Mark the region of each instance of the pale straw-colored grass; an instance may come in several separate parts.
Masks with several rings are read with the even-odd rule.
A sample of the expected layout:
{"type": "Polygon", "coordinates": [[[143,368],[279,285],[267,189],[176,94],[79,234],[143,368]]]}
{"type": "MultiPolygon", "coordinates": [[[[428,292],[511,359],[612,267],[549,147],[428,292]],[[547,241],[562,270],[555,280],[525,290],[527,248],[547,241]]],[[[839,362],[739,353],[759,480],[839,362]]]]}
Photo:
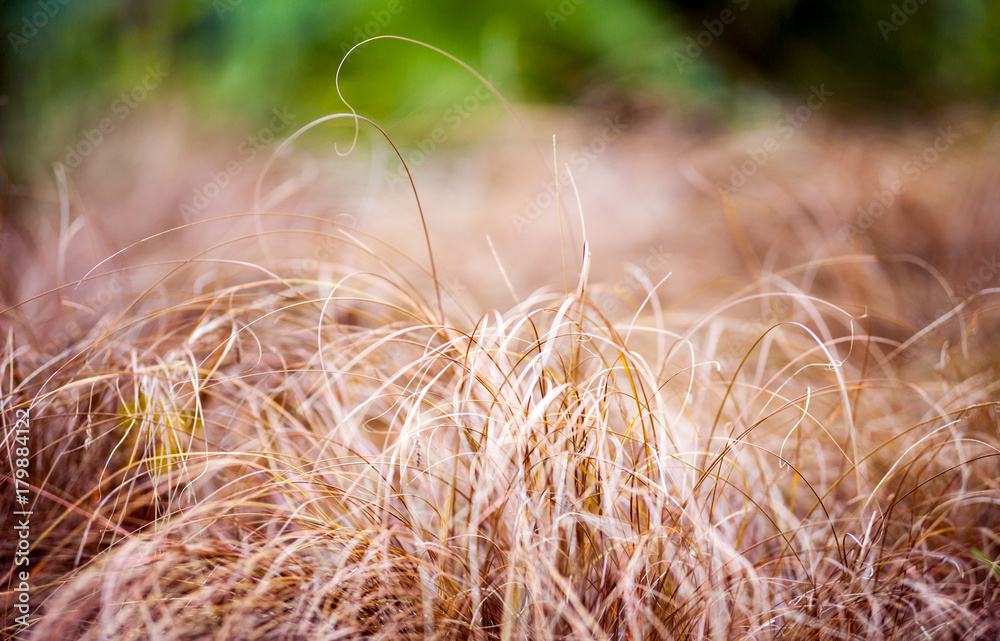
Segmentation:
{"type": "MultiPolygon", "coordinates": [[[[586,217],[566,219],[584,243],[565,243],[565,277],[501,310],[484,308],[439,282],[421,246],[388,247],[353,227],[306,216],[260,213],[199,222],[141,242],[87,276],[86,283],[129,282],[111,302],[75,302],[73,283],[49,294],[62,302],[55,313],[39,299],[11,302],[0,314],[4,340],[0,368],[5,426],[18,408],[29,411],[32,430],[32,640],[544,639],[996,639],[1000,633],[997,612],[1000,500],[997,413],[996,290],[970,292],[931,320],[909,327],[890,295],[917,261],[850,251],[780,269],[761,268],[750,286],[720,295],[711,309],[663,304],[661,277],[627,296],[590,277],[586,217]],[[174,239],[214,225],[249,230],[204,252],[174,239]],[[319,263],[273,252],[305,242],[327,248],[319,263]],[[182,248],[180,260],[142,260],[164,247],[182,248]]],[[[12,579],[5,575],[5,632],[15,634],[12,579]]],[[[14,556],[9,505],[4,512],[3,558],[14,556]]]]}

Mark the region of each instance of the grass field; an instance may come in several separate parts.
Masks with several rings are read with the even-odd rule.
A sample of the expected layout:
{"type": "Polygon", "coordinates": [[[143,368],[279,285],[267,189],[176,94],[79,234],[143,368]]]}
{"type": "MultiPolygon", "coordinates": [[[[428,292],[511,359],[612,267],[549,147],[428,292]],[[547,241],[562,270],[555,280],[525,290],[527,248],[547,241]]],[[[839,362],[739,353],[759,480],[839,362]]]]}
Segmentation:
{"type": "Polygon", "coordinates": [[[787,139],[774,123],[694,134],[664,118],[530,112],[524,117],[540,140],[558,131],[556,149],[536,154],[518,126],[459,132],[475,143],[412,160],[416,142],[403,141],[421,204],[386,148],[363,145],[350,157],[299,149],[280,156],[259,183],[265,156],[246,161],[193,216],[179,215],[235,156],[238,141],[203,134],[176,113],[134,118],[122,143],[108,142],[83,166],[14,193],[12,206],[31,213],[8,224],[3,239],[0,376],[5,452],[2,534],[4,634],[34,639],[264,640],[375,639],[1000,639],[1000,333],[999,137],[982,114],[946,114],[937,122],[884,128],[843,125],[816,115],[787,139]],[[18,566],[20,533],[17,496],[30,498],[30,563],[18,566]],[[30,584],[30,627],[17,621],[20,582],[30,584]]]}

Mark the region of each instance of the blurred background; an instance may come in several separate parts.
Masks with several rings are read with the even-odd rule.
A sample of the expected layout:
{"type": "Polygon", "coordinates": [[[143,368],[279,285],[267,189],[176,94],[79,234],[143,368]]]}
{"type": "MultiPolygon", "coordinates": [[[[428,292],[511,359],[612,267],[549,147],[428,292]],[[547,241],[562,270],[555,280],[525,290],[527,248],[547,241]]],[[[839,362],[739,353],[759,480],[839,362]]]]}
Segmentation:
{"type": "MultiPolygon", "coordinates": [[[[896,121],[901,113],[915,117],[951,102],[996,104],[1000,82],[1000,56],[995,53],[1000,28],[1000,4],[987,0],[846,0],[832,3],[801,0],[614,0],[513,0],[476,2],[401,0],[314,2],[307,0],[6,0],[0,16],[5,37],[0,80],[3,163],[15,183],[67,156],[66,146],[105,117],[126,119],[131,111],[179,103],[207,126],[244,131],[266,126],[276,107],[292,109],[298,125],[344,108],[333,81],[338,66],[350,47],[368,37],[389,34],[414,38],[447,50],[494,80],[508,99],[519,102],[615,106],[620,109],[670,105],[693,128],[753,118],[774,105],[774,97],[802,95],[822,82],[837,95],[834,107],[826,113],[896,121]]],[[[411,135],[475,86],[473,79],[450,60],[404,43],[383,41],[357,50],[343,67],[342,93],[359,111],[381,122],[391,134],[411,135]]]]}
{"type": "MultiPolygon", "coordinates": [[[[499,306],[509,303],[508,284],[521,291],[562,281],[579,267],[579,238],[568,238],[561,255],[552,254],[564,232],[558,212],[573,188],[560,168],[561,189],[553,182],[551,140],[575,177],[593,251],[592,275],[608,284],[610,310],[628,310],[643,301],[646,284],[673,274],[663,291],[678,302],[693,302],[706,292],[733,291],[775,270],[826,257],[872,255],[883,266],[879,281],[883,316],[910,332],[951,304],[999,284],[1000,135],[998,131],[1000,3],[989,0],[671,0],[352,1],[263,0],[7,0],[0,11],[5,40],[0,71],[0,158],[4,230],[21,229],[1,236],[5,265],[31,265],[18,280],[0,279],[2,297],[14,302],[82,276],[103,259],[144,237],[191,222],[267,209],[352,225],[422,261],[427,254],[406,172],[372,127],[363,126],[353,157],[339,156],[354,140],[353,124],[343,120],[313,128],[258,181],[280,141],[314,120],[352,107],[381,126],[413,170],[444,279],[453,290],[499,306]],[[349,51],[367,38],[388,35],[416,39],[454,55],[490,80],[512,105],[526,127],[466,69],[442,54],[401,40],[380,39],[349,51]],[[500,278],[493,251],[511,281],[500,278]]],[[[109,265],[119,271],[162,255],[162,261],[247,228],[229,223],[179,232],[109,265]]],[[[307,236],[281,246],[237,247],[239,259],[279,258],[305,274],[324,261],[343,258],[307,236]]],[[[833,296],[851,278],[808,283],[833,296]]],[[[118,297],[132,283],[107,285],[93,300],[118,297]]],[[[876,303],[870,295],[851,309],[862,315],[876,303]]],[[[272,223],[282,230],[294,222],[285,217],[272,223]]]]}

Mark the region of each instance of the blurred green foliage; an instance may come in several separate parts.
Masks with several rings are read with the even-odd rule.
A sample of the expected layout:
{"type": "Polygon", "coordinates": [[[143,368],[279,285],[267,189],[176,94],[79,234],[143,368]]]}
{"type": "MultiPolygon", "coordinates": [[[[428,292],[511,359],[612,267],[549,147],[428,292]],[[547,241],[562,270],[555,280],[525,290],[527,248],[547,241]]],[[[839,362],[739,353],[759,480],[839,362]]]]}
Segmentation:
{"type": "MultiPolygon", "coordinates": [[[[51,163],[61,145],[106,116],[113,99],[141,81],[148,66],[158,66],[169,74],[162,88],[150,93],[149,103],[181,97],[205,122],[249,127],[266,121],[273,108],[288,108],[299,126],[321,115],[345,110],[333,82],[338,66],[351,46],[371,36],[390,34],[418,39],[447,51],[493,79],[510,99],[565,100],[588,88],[614,82],[634,89],[662,84],[681,100],[692,101],[723,85],[707,64],[679,73],[669,54],[684,36],[676,23],[641,1],[541,0],[471,3],[445,0],[431,4],[417,0],[370,0],[355,2],[197,0],[128,2],[77,0],[26,0],[6,7],[3,31],[16,33],[46,1],[59,8],[36,35],[9,47],[3,63],[5,106],[3,134],[11,165],[51,163]]],[[[392,127],[418,126],[421,114],[439,114],[474,91],[476,79],[455,63],[427,49],[399,41],[381,40],[362,46],[347,59],[341,78],[341,91],[358,111],[392,127]]]]}
{"type": "MultiPolygon", "coordinates": [[[[166,80],[142,99],[152,103],[180,100],[209,125],[253,127],[265,122],[275,107],[294,112],[297,125],[344,108],[333,79],[346,50],[366,37],[391,34],[418,39],[448,51],[492,78],[511,99],[574,101],[584,96],[650,93],[675,104],[719,114],[734,114],[761,87],[796,92],[822,82],[836,91],[838,103],[932,105],[949,100],[994,100],[1000,77],[1000,59],[991,40],[1000,34],[1000,3],[983,0],[851,0],[823,3],[800,0],[678,0],[656,4],[645,0],[512,0],[471,3],[449,0],[359,0],[353,3],[286,0],[18,0],[6,3],[0,14],[6,41],[2,65],[2,138],[6,165],[19,173],[38,170],[59,157],[61,147],[107,116],[116,97],[134,90],[152,67],[168,72],[166,80]]],[[[475,80],[457,65],[435,53],[400,41],[380,40],[355,50],[344,66],[340,89],[357,110],[406,135],[421,128],[421,118],[436,117],[475,90],[475,80]]]]}

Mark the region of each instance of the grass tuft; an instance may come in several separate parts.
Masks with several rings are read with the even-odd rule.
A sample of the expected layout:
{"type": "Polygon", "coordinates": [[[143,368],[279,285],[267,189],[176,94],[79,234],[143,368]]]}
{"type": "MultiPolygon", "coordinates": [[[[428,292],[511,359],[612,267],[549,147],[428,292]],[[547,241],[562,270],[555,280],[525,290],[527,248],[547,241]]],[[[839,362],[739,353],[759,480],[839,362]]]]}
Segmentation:
{"type": "MultiPolygon", "coordinates": [[[[608,287],[587,280],[585,256],[576,288],[542,289],[504,310],[478,309],[404,252],[348,226],[284,214],[257,214],[258,232],[217,243],[180,260],[139,261],[135,256],[173,242],[170,233],[148,239],[116,257],[124,266],[85,280],[130,283],[108,306],[78,301],[69,285],[9,306],[1,313],[0,398],[7,427],[19,409],[30,415],[32,639],[240,640],[319,639],[957,639],[997,639],[1000,477],[996,348],[984,336],[997,327],[996,290],[981,292],[908,332],[882,291],[903,261],[851,254],[768,272],[709,310],[669,306],[649,280],[636,305],[602,306],[608,287]],[[306,223],[328,258],[311,264],[278,249],[304,240],[292,223],[306,223]],[[258,260],[248,247],[267,236],[270,250],[258,260]],[[939,350],[939,336],[960,337],[955,348],[939,350]]],[[[4,577],[4,633],[17,633],[11,572],[4,577]]],[[[0,557],[14,559],[17,540],[4,534],[0,557]]],[[[13,499],[3,499],[4,531],[9,533],[13,499]]],[[[250,218],[234,216],[201,223],[233,226],[250,218]]],[[[15,432],[7,428],[3,448],[15,450],[15,432]]],[[[5,471],[6,498],[14,495],[14,477],[5,471]]]]}

